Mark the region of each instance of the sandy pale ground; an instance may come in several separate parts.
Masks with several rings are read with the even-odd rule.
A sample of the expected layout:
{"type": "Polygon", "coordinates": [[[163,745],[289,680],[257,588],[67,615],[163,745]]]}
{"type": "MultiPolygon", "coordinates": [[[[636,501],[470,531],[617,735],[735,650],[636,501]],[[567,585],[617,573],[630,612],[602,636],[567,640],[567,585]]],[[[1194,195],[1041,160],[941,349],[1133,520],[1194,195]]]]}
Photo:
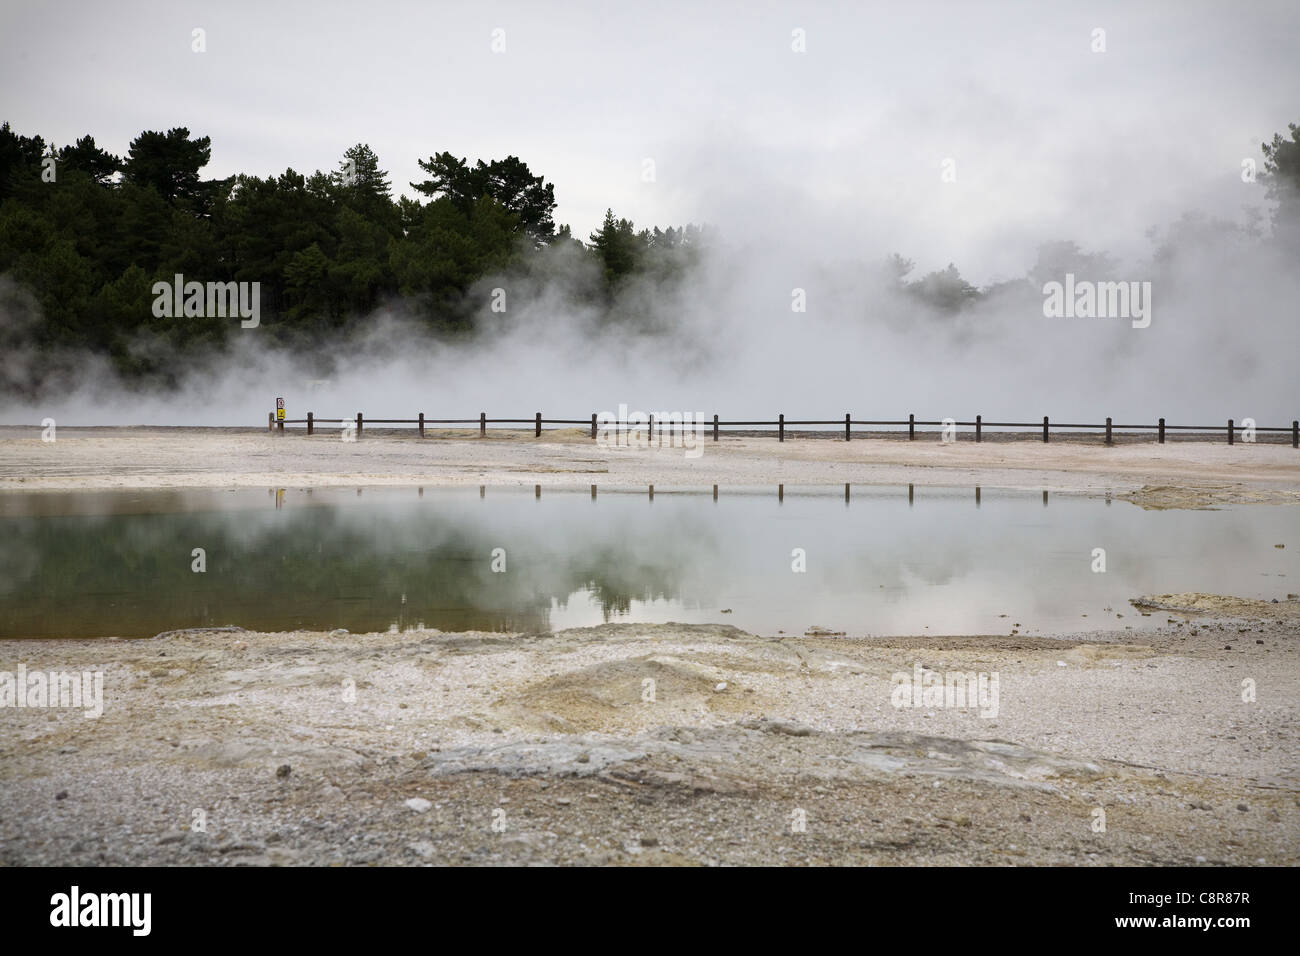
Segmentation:
{"type": "Polygon", "coordinates": [[[1007,637],[850,640],[758,637],[722,625],[618,625],[541,635],[182,632],[144,640],[0,642],[4,668],[104,670],[105,712],[96,720],[70,709],[7,709],[0,761],[0,862],[8,864],[757,864],[1295,864],[1300,861],[1299,602],[1267,606],[1174,594],[1152,603],[1226,609],[1241,617],[1179,620],[1138,643],[1007,637]],[[997,716],[947,706],[894,707],[892,676],[921,666],[939,673],[998,673],[997,716]]]}
{"type": "Polygon", "coordinates": [[[638,487],[682,487],[784,484],[962,485],[1130,496],[1149,507],[1192,507],[1230,501],[1300,502],[1300,452],[1286,444],[1187,442],[1134,442],[1108,447],[1092,442],[997,441],[941,443],[932,434],[911,442],[904,439],[843,440],[723,437],[720,442],[704,441],[698,458],[681,448],[615,448],[596,443],[582,430],[547,432],[538,440],[529,432],[490,432],[487,439],[434,431],[422,442],[413,431],[365,432],[359,441],[345,443],[330,429],[310,438],[299,432],[277,436],[253,429],[58,429],[55,442],[41,442],[37,428],[0,428],[0,491],[193,487],[459,484],[638,487]]]}

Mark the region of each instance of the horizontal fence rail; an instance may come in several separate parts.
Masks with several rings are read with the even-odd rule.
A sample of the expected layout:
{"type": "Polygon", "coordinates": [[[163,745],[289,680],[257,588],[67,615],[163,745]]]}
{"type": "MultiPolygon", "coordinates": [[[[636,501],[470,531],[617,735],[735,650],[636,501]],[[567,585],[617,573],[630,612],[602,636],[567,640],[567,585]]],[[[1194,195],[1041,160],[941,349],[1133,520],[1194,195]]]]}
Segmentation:
{"type": "Polygon", "coordinates": [[[646,422],[600,421],[596,412],[587,419],[545,419],[539,411],[531,418],[489,418],[482,412],[478,418],[432,419],[421,413],[414,419],[366,419],[361,412],[353,418],[318,418],[310,411],[304,419],[277,418],[274,411],[268,413],[268,431],[283,433],[286,426],[304,425],[309,437],[320,424],[353,429],[357,438],[363,435],[365,425],[414,425],[422,439],[426,436],[426,425],[479,425],[480,437],[486,437],[487,425],[532,425],[535,437],[540,437],[544,426],[552,425],[589,426],[591,439],[595,440],[601,430],[612,431],[617,436],[646,433],[647,440],[653,440],[657,427],[660,434],[679,435],[688,428],[700,435],[711,433],[712,441],[719,441],[721,428],[775,428],[779,441],[785,442],[787,426],[810,426],[843,428],[844,441],[852,441],[854,427],[907,428],[907,439],[916,440],[917,426],[945,428],[974,428],[973,441],[982,442],[984,430],[1004,428],[1041,430],[1041,441],[1047,443],[1054,427],[1059,433],[1084,430],[1104,431],[1106,444],[1113,444],[1115,431],[1156,433],[1158,443],[1165,443],[1167,431],[1177,431],[1225,434],[1227,444],[1233,445],[1241,435],[1249,442],[1255,433],[1290,434],[1292,448],[1300,448],[1300,420],[1293,420],[1290,426],[1246,426],[1229,419],[1224,426],[1169,425],[1163,417],[1155,424],[1116,424],[1108,417],[1104,423],[1051,423],[1048,416],[1034,422],[987,422],[979,414],[971,421],[945,420],[921,420],[910,414],[906,420],[875,420],[853,419],[849,412],[841,419],[787,420],[783,413],[775,420],[722,420],[715,414],[711,420],[692,421],[688,426],[678,418],[657,422],[652,414],[646,422]]]}

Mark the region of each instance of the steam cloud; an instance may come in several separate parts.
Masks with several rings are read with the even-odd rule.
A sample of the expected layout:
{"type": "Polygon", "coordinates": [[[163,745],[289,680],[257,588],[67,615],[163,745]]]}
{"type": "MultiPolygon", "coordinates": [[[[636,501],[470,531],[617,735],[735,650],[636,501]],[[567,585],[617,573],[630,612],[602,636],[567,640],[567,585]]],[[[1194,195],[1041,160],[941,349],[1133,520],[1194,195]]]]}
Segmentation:
{"type": "MultiPolygon", "coordinates": [[[[527,417],[540,410],[548,417],[579,418],[623,404],[645,410],[692,410],[729,418],[834,418],[848,411],[862,418],[944,417],[1031,421],[1046,414],[1057,420],[1155,422],[1214,424],[1228,417],[1281,426],[1300,414],[1293,362],[1300,349],[1300,328],[1286,309],[1300,295],[1300,275],[1277,247],[1219,224],[1190,219],[1144,261],[1114,265],[1103,278],[1152,281],[1151,327],[1137,330],[1124,318],[1045,318],[1041,284],[1033,279],[995,289],[984,300],[955,314],[938,310],[892,288],[876,261],[837,262],[815,243],[792,249],[761,235],[736,243],[724,227],[683,282],[638,277],[621,292],[621,307],[638,309],[651,320],[633,325],[605,323],[596,308],[574,294],[591,266],[574,256],[559,257],[549,278],[489,277],[473,293],[484,301],[481,330],[470,341],[440,342],[404,315],[400,303],[369,316],[361,333],[301,356],[268,348],[262,329],[232,330],[232,352],[202,361],[174,358],[183,385],[177,393],[137,393],[122,387],[100,359],[5,351],[8,366],[62,360],[75,370],[62,389],[36,405],[5,405],[0,413],[7,424],[33,424],[50,415],[62,424],[258,425],[282,395],[292,417],[397,417],[527,417]],[[492,314],[486,304],[492,288],[505,288],[507,312],[492,314]],[[806,312],[791,311],[793,289],[806,292],[806,312]]],[[[0,290],[0,335],[32,320],[35,305],[8,281],[0,290]]]]}

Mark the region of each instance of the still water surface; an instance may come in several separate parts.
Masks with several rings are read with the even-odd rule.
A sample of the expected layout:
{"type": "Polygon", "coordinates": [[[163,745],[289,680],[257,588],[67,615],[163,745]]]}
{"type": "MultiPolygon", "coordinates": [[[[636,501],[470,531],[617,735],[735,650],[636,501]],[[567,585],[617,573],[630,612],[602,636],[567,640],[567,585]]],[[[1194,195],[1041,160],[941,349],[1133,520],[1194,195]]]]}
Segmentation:
{"type": "Polygon", "coordinates": [[[1149,592],[1206,591],[1269,599],[1300,591],[1300,507],[1248,506],[1211,511],[1145,512],[1125,502],[987,490],[923,488],[854,487],[847,503],[842,489],[787,489],[781,502],[773,489],[664,492],[583,492],[500,488],[218,490],[0,495],[0,637],[148,636],[174,628],[233,624],[256,630],[383,630],[423,625],[446,630],[539,631],[611,622],[724,622],[762,634],[800,634],[813,625],[854,635],[920,633],[949,634],[1046,633],[1151,627],[1167,615],[1140,616],[1128,599],[1149,592]],[[1105,573],[1093,572],[1095,548],[1105,548],[1105,573]],[[204,550],[206,571],[193,571],[198,547],[204,550]]]}

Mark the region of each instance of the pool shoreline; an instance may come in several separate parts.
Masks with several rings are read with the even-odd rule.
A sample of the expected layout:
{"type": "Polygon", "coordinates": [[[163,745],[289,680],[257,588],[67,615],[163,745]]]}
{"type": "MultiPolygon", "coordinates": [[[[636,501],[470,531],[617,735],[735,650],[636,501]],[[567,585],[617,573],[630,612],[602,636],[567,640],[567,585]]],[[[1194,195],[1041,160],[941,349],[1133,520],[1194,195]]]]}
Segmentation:
{"type": "Polygon", "coordinates": [[[19,429],[0,430],[0,493],[42,490],[416,486],[461,485],[619,488],[624,489],[757,486],[955,486],[1120,496],[1161,507],[1203,507],[1221,503],[1300,503],[1300,453],[1286,445],[1192,443],[1099,445],[1081,442],[973,442],[964,434],[955,442],[868,439],[777,442],[766,438],[727,437],[704,445],[700,458],[687,457],[680,448],[606,448],[578,432],[501,436],[478,439],[375,435],[351,443],[319,437],[206,430],[112,429],[105,432],[67,428],[51,443],[19,429]]]}

